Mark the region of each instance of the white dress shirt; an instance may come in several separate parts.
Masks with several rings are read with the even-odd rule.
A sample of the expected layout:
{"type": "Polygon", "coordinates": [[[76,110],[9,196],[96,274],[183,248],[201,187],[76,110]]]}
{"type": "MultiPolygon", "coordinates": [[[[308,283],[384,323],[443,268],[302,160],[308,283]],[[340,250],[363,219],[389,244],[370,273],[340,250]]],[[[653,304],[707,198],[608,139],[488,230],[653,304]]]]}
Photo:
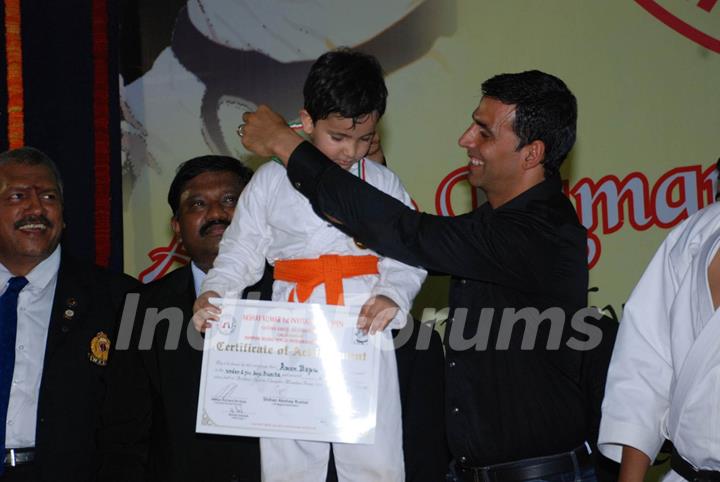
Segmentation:
{"type": "Polygon", "coordinates": [[[201,270],[195,263],[191,261],[191,269],[193,277],[195,293],[196,297],[199,296],[202,282],[205,280],[206,273],[201,270]]]}
{"type": "MultiPolygon", "coordinates": [[[[35,447],[36,418],[48,330],[60,263],[60,247],[58,246],[52,254],[25,276],[29,282],[19,294],[15,362],[7,415],[5,444],[7,448],[18,448],[35,447]]],[[[15,276],[0,263],[0,297],[7,288],[9,279],[15,276]]]]}

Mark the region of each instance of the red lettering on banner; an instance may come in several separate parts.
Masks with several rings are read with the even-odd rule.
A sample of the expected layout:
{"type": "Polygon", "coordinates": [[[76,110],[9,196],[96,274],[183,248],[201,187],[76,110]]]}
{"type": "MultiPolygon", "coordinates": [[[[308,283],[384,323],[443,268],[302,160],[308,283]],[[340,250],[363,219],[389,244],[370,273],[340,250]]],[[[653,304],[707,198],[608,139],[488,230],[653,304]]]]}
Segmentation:
{"type": "MultiPolygon", "coordinates": [[[[625,227],[627,214],[627,222],[635,231],[644,231],[654,226],[664,229],[673,227],[698,210],[714,201],[717,187],[716,167],[712,165],[704,170],[698,165],[673,168],[661,176],[651,188],[646,175],[640,172],[633,172],[621,179],[614,175],[607,175],[596,181],[584,177],[571,187],[567,180],[563,181],[563,191],[574,203],[580,221],[588,231],[588,267],[593,268],[601,257],[602,247],[598,234],[609,235],[625,227]]],[[[137,276],[144,284],[164,276],[174,262],[185,264],[190,258],[174,236],[169,245],[155,248],[148,253],[148,257],[154,262],[142,272],[137,276]]],[[[451,193],[454,187],[467,178],[468,170],[466,166],[452,171],[440,182],[436,191],[435,204],[437,215],[454,216],[451,193]]],[[[478,208],[477,190],[472,190],[472,209],[478,208]]]]}
{"type": "Polygon", "coordinates": [[[190,259],[183,247],[178,241],[177,237],[174,235],[169,245],[155,248],[148,253],[148,257],[153,261],[152,265],[145,269],[138,275],[138,279],[143,283],[148,283],[163,276],[169,269],[175,261],[186,265],[190,259]]]}
{"type": "MultiPolygon", "coordinates": [[[[698,165],[675,168],[663,174],[651,187],[646,175],[640,172],[633,172],[621,179],[614,175],[607,175],[596,181],[589,178],[581,178],[572,188],[567,181],[563,181],[563,192],[574,201],[579,220],[588,231],[588,266],[593,268],[600,258],[602,247],[598,234],[608,235],[616,232],[626,225],[626,211],[628,224],[636,231],[644,231],[653,226],[665,229],[673,227],[706,205],[714,201],[717,178],[714,164],[704,170],[698,165]]],[[[457,183],[467,177],[467,166],[453,171],[441,181],[436,194],[436,208],[439,215],[455,215],[451,205],[451,190],[457,183]]],[[[473,196],[473,208],[477,207],[477,199],[473,196]]]]}
{"type": "MultiPolygon", "coordinates": [[[[451,194],[452,190],[460,181],[464,181],[467,177],[469,168],[466,165],[449,173],[441,182],[436,192],[436,201],[435,203],[436,213],[445,216],[454,216],[455,214],[452,208],[452,203],[451,194]]],[[[478,206],[473,205],[473,209],[478,206]]]]}
{"type": "Polygon", "coordinates": [[[700,209],[702,201],[701,196],[702,182],[700,165],[673,169],[660,178],[653,189],[652,204],[655,208],[655,224],[662,228],[670,228],[700,209]],[[672,199],[674,194],[677,199],[672,199]]]}
{"type": "Polygon", "coordinates": [[[715,6],[718,0],[700,0],[697,5],[699,7],[707,12],[711,12],[712,10],[715,6]]]}
{"type": "Polygon", "coordinates": [[[624,212],[623,205],[627,205],[630,216],[630,223],[633,228],[642,231],[651,226],[651,220],[648,216],[646,210],[649,204],[648,185],[647,179],[642,173],[634,172],[621,181],[615,175],[608,175],[595,182],[588,178],[583,178],[569,191],[569,195],[574,199],[579,218],[585,227],[590,231],[595,231],[599,221],[603,222],[603,233],[611,234],[621,228],[624,224],[624,212]],[[601,210],[601,216],[596,213],[598,206],[601,210]]]}

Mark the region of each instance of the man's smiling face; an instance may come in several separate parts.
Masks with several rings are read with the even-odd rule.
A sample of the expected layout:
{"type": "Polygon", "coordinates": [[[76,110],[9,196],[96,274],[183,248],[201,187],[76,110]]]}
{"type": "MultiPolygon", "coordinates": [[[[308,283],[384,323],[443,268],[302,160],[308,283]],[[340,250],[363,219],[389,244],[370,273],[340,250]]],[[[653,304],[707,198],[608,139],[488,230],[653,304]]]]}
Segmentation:
{"type": "Polygon", "coordinates": [[[171,222],[172,228],[182,242],[185,249],[198,267],[205,272],[210,268],[218,252],[220,241],[225,230],[231,222],[237,202],[244,186],[237,174],[229,171],[206,171],[187,181],[180,195],[180,200],[177,213],[171,222]]]}
{"type": "Polygon", "coordinates": [[[0,163],[0,262],[16,275],[25,275],[53,252],[59,243],[64,225],[62,195],[53,172],[45,165],[35,165],[12,161],[0,163]]]}

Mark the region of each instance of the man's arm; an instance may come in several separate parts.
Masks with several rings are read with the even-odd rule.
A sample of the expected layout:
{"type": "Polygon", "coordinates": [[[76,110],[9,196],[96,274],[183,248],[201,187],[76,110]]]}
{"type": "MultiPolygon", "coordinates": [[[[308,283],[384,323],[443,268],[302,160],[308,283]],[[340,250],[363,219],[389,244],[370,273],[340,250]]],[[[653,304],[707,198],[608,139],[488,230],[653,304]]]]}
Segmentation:
{"type": "Polygon", "coordinates": [[[538,281],[541,273],[550,269],[551,260],[544,260],[537,257],[518,262],[517,245],[538,239],[538,233],[555,227],[547,227],[530,214],[506,211],[503,215],[494,215],[492,226],[486,217],[476,211],[467,215],[452,217],[435,216],[416,212],[399,201],[364,182],[336,165],[308,142],[304,142],[289,129],[282,118],[265,107],[260,107],[256,113],[244,113],[243,142],[246,147],[262,155],[275,155],[288,166],[287,173],[294,187],[309,199],[316,213],[334,224],[339,229],[381,254],[413,266],[421,266],[428,270],[454,275],[459,277],[485,280],[509,286],[525,287],[529,282],[538,281]]]}
{"type": "Polygon", "coordinates": [[[271,172],[272,165],[262,166],[252,178],[240,196],[231,223],[224,233],[219,246],[219,252],[201,286],[201,292],[212,291],[224,296],[228,290],[237,291],[238,296],[246,287],[251,286],[261,279],[265,268],[265,255],[270,237],[266,211],[276,189],[275,180],[281,177],[276,175],[271,172]]]}
{"type": "MultiPolygon", "coordinates": [[[[489,281],[508,286],[524,287],[550,268],[551,258],[532,257],[520,262],[517,255],[520,244],[526,246],[531,242],[538,247],[543,241],[541,233],[550,229],[529,213],[506,210],[502,212],[477,210],[465,215],[452,217],[436,216],[418,212],[348,173],[324,157],[312,144],[306,142],[299,145],[293,153],[288,168],[288,175],[295,188],[309,199],[316,213],[333,223],[341,230],[381,254],[412,266],[420,266],[430,271],[450,274],[458,277],[489,281]]],[[[550,239],[553,235],[549,234],[544,239],[550,239]]]]}
{"type": "MultiPolygon", "coordinates": [[[[380,277],[379,281],[372,291],[372,295],[384,295],[392,299],[398,304],[400,311],[390,325],[392,329],[400,329],[404,327],[415,297],[420,290],[427,276],[427,272],[423,269],[416,266],[406,264],[389,257],[382,257],[379,264],[380,277]]],[[[381,169],[386,175],[384,185],[377,185],[382,191],[403,203],[408,208],[414,210],[411,197],[402,184],[398,176],[388,169],[381,169]]]]}
{"type": "Polygon", "coordinates": [[[543,270],[533,265],[545,261],[533,258],[519,264],[516,247],[518,243],[537,238],[538,229],[548,229],[531,216],[508,212],[509,218],[506,223],[497,215],[492,226],[477,211],[468,215],[452,217],[434,216],[417,212],[390,196],[383,193],[337,166],[311,144],[303,141],[286,126],[282,118],[263,106],[257,112],[244,114],[243,141],[246,147],[262,155],[275,155],[288,166],[288,175],[294,187],[309,199],[316,213],[334,224],[339,229],[381,254],[413,266],[420,266],[431,271],[446,273],[460,277],[486,280],[506,285],[523,287],[543,270]]]}
{"type": "MultiPolygon", "coordinates": [[[[409,265],[388,257],[381,257],[378,265],[379,279],[371,292],[370,309],[366,310],[368,303],[363,306],[360,317],[368,316],[372,322],[371,333],[377,330],[383,330],[389,323],[391,329],[402,329],[405,325],[414,299],[428,274],[424,269],[409,265]],[[381,302],[383,298],[391,300],[396,311],[388,309],[388,305],[381,302]],[[372,313],[379,310],[380,318],[376,320],[372,313]]],[[[373,184],[387,194],[400,201],[407,207],[412,207],[412,200],[397,176],[391,170],[376,167],[372,165],[367,167],[368,173],[367,182],[373,184]],[[374,175],[376,169],[378,176],[374,175]]]]}
{"type": "Polygon", "coordinates": [[[654,459],[664,442],[661,421],[669,409],[673,376],[670,334],[671,324],[670,313],[671,305],[676,302],[677,275],[671,261],[670,253],[676,231],[665,240],[652,259],[625,306],[609,368],[603,403],[598,447],[604,455],[629,467],[629,475],[637,474],[636,453],[629,450],[631,461],[625,462],[626,447],[630,447],[645,454],[650,459],[654,459]]]}
{"type": "Polygon", "coordinates": [[[219,318],[220,310],[209,302],[209,298],[225,296],[229,290],[236,291],[238,296],[246,288],[261,280],[265,270],[265,254],[268,248],[269,230],[267,223],[266,211],[270,197],[275,191],[270,166],[261,167],[244,190],[239,199],[230,225],[225,232],[219,247],[219,252],[213,264],[213,268],[209,271],[202,284],[201,291],[193,306],[193,325],[199,331],[203,331],[209,326],[208,322],[219,318]]]}
{"type": "Polygon", "coordinates": [[[620,472],[618,482],[643,482],[645,476],[650,464],[650,458],[643,452],[635,448],[628,446],[624,446],[622,452],[622,458],[620,472]]]}
{"type": "Polygon", "coordinates": [[[201,286],[201,292],[194,303],[192,322],[196,330],[203,332],[210,326],[211,321],[218,320],[221,313],[218,307],[210,303],[210,298],[220,298],[226,295],[228,291],[237,291],[237,296],[249,286],[253,285],[261,279],[265,270],[265,259],[269,229],[267,224],[266,209],[269,202],[268,196],[275,191],[268,166],[262,166],[251,179],[239,198],[230,226],[226,229],[219,246],[219,252],[201,286]]]}

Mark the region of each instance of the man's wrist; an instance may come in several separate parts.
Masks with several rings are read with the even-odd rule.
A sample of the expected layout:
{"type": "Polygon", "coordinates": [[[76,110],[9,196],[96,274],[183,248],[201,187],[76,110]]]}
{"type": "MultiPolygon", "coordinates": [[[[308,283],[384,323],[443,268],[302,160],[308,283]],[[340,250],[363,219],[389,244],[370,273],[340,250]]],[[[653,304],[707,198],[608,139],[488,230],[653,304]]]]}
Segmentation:
{"type": "Polygon", "coordinates": [[[271,149],[275,157],[279,158],[287,167],[290,157],[295,150],[304,140],[289,128],[287,130],[283,131],[278,135],[275,138],[271,146],[271,149]]]}

